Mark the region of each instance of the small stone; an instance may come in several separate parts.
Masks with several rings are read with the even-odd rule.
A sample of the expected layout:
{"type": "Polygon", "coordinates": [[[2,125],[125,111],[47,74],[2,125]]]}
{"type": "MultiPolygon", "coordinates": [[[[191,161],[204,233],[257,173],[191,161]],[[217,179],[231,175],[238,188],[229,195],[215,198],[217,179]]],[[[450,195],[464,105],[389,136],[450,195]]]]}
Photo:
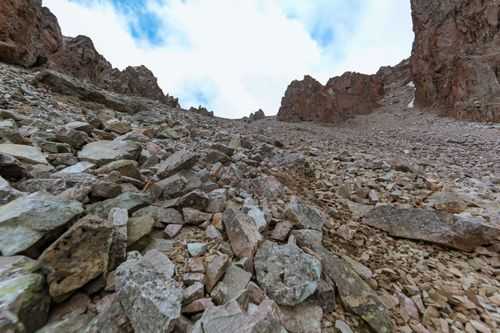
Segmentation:
{"type": "Polygon", "coordinates": [[[183,225],[181,224],[171,224],[167,225],[164,231],[166,235],[170,238],[173,238],[177,236],[183,227],[183,225]]]}
{"type": "Polygon", "coordinates": [[[293,224],[287,221],[282,221],[284,222],[279,222],[275,227],[271,235],[271,239],[279,241],[286,241],[288,238],[288,236],[293,228],[293,224]]]}
{"type": "Polygon", "coordinates": [[[118,119],[111,119],[104,123],[105,128],[110,131],[114,132],[121,135],[127,133],[131,131],[131,128],[129,124],[123,121],[119,121],[118,119]]]}
{"type": "Polygon", "coordinates": [[[321,333],[321,323],[323,316],[322,308],[313,304],[304,303],[293,307],[283,306],[280,307],[281,313],[281,324],[291,333],[321,333]]]}
{"type": "Polygon", "coordinates": [[[100,166],[118,160],[137,160],[141,151],[141,147],[139,144],[129,141],[98,141],[90,143],[84,146],[78,154],[78,158],[81,160],[88,161],[100,166]]]}
{"type": "Polygon", "coordinates": [[[202,312],[206,311],[205,310],[215,306],[210,298],[201,298],[203,299],[198,299],[187,305],[182,309],[182,313],[187,314],[192,314],[202,312]]]}
{"type": "Polygon", "coordinates": [[[222,254],[223,255],[211,256],[207,261],[206,278],[206,282],[207,292],[211,292],[212,290],[224,274],[227,267],[229,263],[229,256],[222,254]]]}
{"type": "Polygon", "coordinates": [[[257,227],[249,217],[242,212],[234,209],[226,209],[223,216],[223,221],[226,232],[230,241],[233,252],[238,256],[243,257],[252,257],[255,252],[258,245],[262,239],[262,235],[258,232],[257,227]]]}
{"type": "Polygon", "coordinates": [[[185,305],[190,303],[196,300],[200,299],[204,297],[204,285],[198,282],[196,282],[187,288],[183,290],[183,304],[185,305]]]}
{"type": "Polygon", "coordinates": [[[182,150],[178,151],[170,156],[164,161],[158,165],[158,170],[157,174],[159,178],[163,179],[168,177],[183,169],[188,169],[192,167],[197,161],[199,157],[198,155],[189,151],[182,150]]]}
{"type": "Polygon", "coordinates": [[[127,232],[127,242],[129,246],[135,243],[145,236],[148,235],[152,232],[155,222],[151,215],[145,215],[143,216],[130,218],[128,221],[127,232]]]}
{"type": "Polygon", "coordinates": [[[193,257],[195,257],[203,255],[208,249],[208,247],[206,243],[188,243],[187,247],[189,254],[193,257]]]}
{"type": "Polygon", "coordinates": [[[211,219],[211,214],[202,212],[198,210],[191,208],[183,208],[182,210],[184,218],[184,221],[186,224],[199,225],[211,219]]]}
{"type": "Polygon", "coordinates": [[[222,240],[223,238],[222,234],[218,231],[216,227],[212,225],[208,225],[206,229],[206,235],[209,239],[214,240],[222,240]]]}
{"type": "Polygon", "coordinates": [[[226,270],[222,281],[217,284],[211,293],[214,300],[217,304],[223,304],[233,299],[241,294],[246,288],[252,277],[252,274],[233,264],[226,269],[226,270]]]}
{"type": "Polygon", "coordinates": [[[25,145],[11,144],[5,143],[0,145],[0,154],[5,154],[10,155],[14,157],[23,162],[34,164],[48,164],[45,156],[38,148],[31,146],[25,145]]]}
{"type": "Polygon", "coordinates": [[[335,328],[337,328],[340,332],[341,333],[353,333],[353,332],[349,326],[342,320],[337,320],[335,323],[335,328]]]}
{"type": "Polygon", "coordinates": [[[205,275],[202,273],[187,273],[183,275],[183,280],[186,285],[189,286],[197,282],[204,284],[205,284],[205,275]]]}
{"type": "Polygon", "coordinates": [[[293,196],[290,201],[285,212],[285,214],[290,220],[296,224],[298,228],[305,229],[311,229],[321,231],[325,221],[323,217],[317,208],[312,208],[305,205],[297,196],[293,196]]]}

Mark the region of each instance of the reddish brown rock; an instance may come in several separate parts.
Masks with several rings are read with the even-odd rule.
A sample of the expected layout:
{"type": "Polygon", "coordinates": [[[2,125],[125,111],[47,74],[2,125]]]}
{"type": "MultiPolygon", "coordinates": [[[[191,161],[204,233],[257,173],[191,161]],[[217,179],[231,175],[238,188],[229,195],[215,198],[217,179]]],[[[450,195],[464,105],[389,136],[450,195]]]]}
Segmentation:
{"type": "Polygon", "coordinates": [[[62,44],[62,35],[56,17],[46,8],[41,6],[41,0],[2,0],[0,3],[0,61],[28,67],[39,65],[45,63],[50,55],[58,50],[62,44]]]}
{"type": "Polygon", "coordinates": [[[416,103],[419,107],[436,109],[441,114],[461,119],[484,121],[500,121],[500,54],[499,50],[500,46],[500,8],[497,1],[474,1],[452,0],[443,1],[411,0],[415,39],[411,64],[416,87],[416,103]]]}
{"type": "Polygon", "coordinates": [[[341,76],[330,79],[325,86],[309,76],[305,76],[303,81],[293,81],[288,88],[283,99],[278,115],[278,119],[282,121],[305,121],[336,122],[344,120],[356,114],[364,114],[369,113],[381,105],[376,102],[383,97],[384,89],[383,83],[377,76],[348,72],[341,76]]]}

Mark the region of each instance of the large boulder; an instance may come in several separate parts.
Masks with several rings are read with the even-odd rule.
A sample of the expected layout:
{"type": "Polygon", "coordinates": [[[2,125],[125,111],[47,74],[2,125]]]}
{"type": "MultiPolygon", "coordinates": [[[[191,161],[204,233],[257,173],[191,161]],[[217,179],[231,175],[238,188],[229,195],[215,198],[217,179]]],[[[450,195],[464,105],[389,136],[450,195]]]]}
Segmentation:
{"type": "Polygon", "coordinates": [[[79,221],[68,230],[55,242],[43,252],[39,259],[48,272],[47,279],[50,295],[55,299],[63,299],[68,296],[74,291],[82,287],[89,282],[98,277],[107,271],[110,251],[113,233],[113,227],[111,223],[105,220],[98,218],[89,216],[79,221]]]}
{"type": "Polygon", "coordinates": [[[0,61],[28,67],[39,65],[46,63],[48,58],[62,46],[62,35],[56,18],[47,8],[43,7],[40,0],[6,0],[0,2],[0,61]]]}
{"type": "Polygon", "coordinates": [[[270,298],[281,305],[295,306],[303,302],[316,291],[321,275],[321,265],[320,261],[311,255],[307,254],[296,245],[292,243],[281,245],[266,240],[260,247],[255,256],[255,265],[256,277],[259,284],[270,298]]]}
{"type": "Polygon", "coordinates": [[[387,232],[391,235],[397,237],[426,241],[465,251],[472,251],[477,247],[483,245],[487,245],[497,241],[500,236],[500,228],[487,225],[483,218],[464,215],[454,215],[429,209],[413,208],[399,208],[391,206],[380,206],[372,210],[364,217],[363,222],[368,225],[387,232]]]}
{"type": "Polygon", "coordinates": [[[33,332],[45,324],[47,320],[50,306],[50,298],[45,287],[45,278],[40,271],[40,265],[35,261],[26,257],[18,256],[12,257],[0,257],[0,332],[33,332]]]}
{"type": "Polygon", "coordinates": [[[98,165],[104,165],[111,162],[119,160],[128,159],[133,160],[137,159],[141,151],[141,147],[139,144],[129,141],[113,140],[115,141],[97,141],[85,145],[78,155],[79,159],[97,164],[98,165]]]}
{"type": "Polygon", "coordinates": [[[33,246],[58,233],[61,227],[63,227],[75,217],[83,212],[82,204],[80,202],[67,200],[42,192],[37,192],[26,196],[21,197],[7,204],[0,207],[0,251],[2,255],[8,256],[20,253],[29,249],[33,246]]]}
{"type": "Polygon", "coordinates": [[[498,51],[500,44],[499,24],[500,8],[496,1],[469,1],[455,0],[441,1],[411,0],[413,21],[415,36],[411,62],[416,90],[416,105],[422,107],[433,107],[443,114],[461,119],[485,121],[500,121],[500,83],[499,77],[500,55],[498,51]]]}

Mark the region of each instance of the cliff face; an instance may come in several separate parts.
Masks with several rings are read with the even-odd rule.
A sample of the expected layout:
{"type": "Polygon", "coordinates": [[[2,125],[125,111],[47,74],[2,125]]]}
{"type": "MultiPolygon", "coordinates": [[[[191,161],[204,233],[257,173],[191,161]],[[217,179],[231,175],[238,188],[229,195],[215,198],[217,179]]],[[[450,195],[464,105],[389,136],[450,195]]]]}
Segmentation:
{"type": "Polygon", "coordinates": [[[337,122],[359,114],[368,114],[382,105],[378,102],[384,97],[386,90],[403,86],[411,80],[408,62],[406,61],[394,67],[383,67],[376,75],[367,75],[358,73],[346,72],[341,76],[330,79],[325,86],[308,75],[301,81],[293,81],[289,86],[283,98],[277,119],[284,121],[304,121],[337,122]]]}
{"type": "Polygon", "coordinates": [[[476,1],[451,0],[441,1],[411,0],[415,39],[412,55],[411,66],[416,88],[416,104],[421,107],[433,107],[445,115],[461,119],[484,121],[500,121],[500,20],[500,3],[496,1],[476,1]]]}
{"type": "Polygon", "coordinates": [[[88,81],[100,87],[118,93],[143,97],[157,100],[173,107],[179,107],[178,99],[164,94],[158,85],[157,80],[151,71],[144,66],[128,67],[123,71],[114,68],[95,48],[91,39],[85,36],[69,37],[63,37],[56,17],[52,14],[48,8],[43,7],[40,0],[5,0],[0,3],[0,61],[26,67],[43,66],[71,75],[79,79],[88,81]]]}

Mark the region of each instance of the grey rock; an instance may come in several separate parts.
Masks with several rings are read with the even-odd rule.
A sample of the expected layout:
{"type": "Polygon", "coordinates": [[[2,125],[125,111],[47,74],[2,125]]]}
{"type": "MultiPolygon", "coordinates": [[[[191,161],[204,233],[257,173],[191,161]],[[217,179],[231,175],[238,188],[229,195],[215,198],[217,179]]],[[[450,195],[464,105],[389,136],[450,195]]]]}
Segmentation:
{"type": "Polygon", "coordinates": [[[188,243],[187,245],[187,249],[189,253],[192,257],[195,257],[200,256],[206,253],[208,249],[208,245],[207,243],[203,243],[197,242],[195,243],[188,243]]]}
{"type": "Polygon", "coordinates": [[[225,189],[217,189],[208,193],[209,201],[206,211],[212,213],[219,213],[224,211],[226,207],[227,195],[227,190],[225,189]]]}
{"type": "Polygon", "coordinates": [[[43,326],[47,321],[50,305],[50,299],[46,289],[44,276],[40,271],[40,265],[35,261],[29,258],[20,256],[12,257],[0,257],[0,331],[7,332],[14,327],[19,325],[23,327],[23,331],[32,332],[43,326]]]}
{"type": "Polygon", "coordinates": [[[128,246],[131,246],[142,238],[148,235],[152,232],[155,222],[154,218],[150,215],[142,215],[144,216],[134,217],[129,219],[127,226],[127,240],[128,246]]]}
{"type": "Polygon", "coordinates": [[[225,272],[223,279],[216,285],[211,294],[214,300],[218,304],[223,304],[239,296],[245,289],[252,278],[252,274],[233,264],[228,267],[225,272]]]}
{"type": "Polygon", "coordinates": [[[87,211],[92,214],[105,218],[107,217],[112,208],[121,208],[126,209],[130,211],[147,205],[151,203],[151,198],[149,194],[132,192],[125,192],[114,198],[93,204],[87,207],[87,211]]]}
{"type": "Polygon", "coordinates": [[[259,232],[256,225],[247,215],[240,211],[233,209],[226,209],[223,215],[223,223],[233,251],[237,256],[244,257],[252,257],[262,239],[262,235],[259,232]]]}
{"type": "Polygon", "coordinates": [[[52,322],[36,332],[37,333],[79,333],[83,331],[89,324],[94,317],[94,315],[90,314],[82,314],[80,315],[76,315],[65,317],[64,319],[52,322]]]}
{"type": "Polygon", "coordinates": [[[187,288],[183,290],[183,304],[185,305],[190,303],[196,300],[203,298],[205,293],[204,291],[205,287],[202,283],[196,282],[187,288]]]}
{"type": "Polygon", "coordinates": [[[293,333],[322,333],[321,325],[323,314],[322,308],[317,305],[310,303],[305,303],[292,307],[280,306],[281,314],[281,322],[288,332],[293,333]]]}
{"type": "Polygon", "coordinates": [[[0,250],[3,255],[7,256],[16,254],[27,250],[42,240],[42,238],[52,232],[56,232],[59,228],[65,225],[75,217],[83,212],[82,204],[77,201],[71,201],[59,198],[43,192],[39,192],[21,197],[7,204],[0,207],[0,250]]]}
{"type": "Polygon", "coordinates": [[[184,221],[186,224],[199,225],[211,219],[211,214],[202,212],[198,210],[191,208],[183,208],[182,210],[184,218],[184,221]]]}
{"type": "Polygon", "coordinates": [[[108,270],[113,271],[119,265],[126,260],[128,240],[128,210],[121,208],[114,208],[110,211],[108,219],[111,224],[113,229],[111,247],[110,245],[109,257],[108,270]]]}
{"type": "Polygon", "coordinates": [[[222,254],[220,255],[212,256],[207,259],[206,276],[206,287],[208,292],[211,292],[218,282],[223,276],[230,261],[229,255],[222,254]]]}
{"type": "Polygon", "coordinates": [[[0,176],[0,205],[3,205],[8,203],[16,199],[25,195],[27,194],[25,193],[24,193],[13,188],[10,184],[8,184],[10,183],[0,176]]]}
{"type": "Polygon", "coordinates": [[[26,145],[12,144],[5,143],[0,145],[0,154],[5,154],[10,155],[14,157],[23,162],[34,164],[49,164],[45,156],[38,148],[31,146],[26,145]]]}
{"type": "Polygon", "coordinates": [[[415,208],[398,208],[390,206],[380,206],[370,211],[363,220],[364,223],[378,229],[388,232],[391,236],[426,241],[465,251],[473,251],[476,247],[493,243],[500,235],[500,228],[488,225],[485,222],[481,217],[473,217],[469,215],[453,215],[432,210],[415,208]]]}
{"type": "Polygon", "coordinates": [[[158,186],[161,192],[162,197],[167,198],[171,198],[181,194],[187,184],[187,180],[183,177],[177,174],[175,174],[156,183],[156,186],[158,186]]]}
{"type": "Polygon", "coordinates": [[[56,175],[65,174],[76,174],[83,173],[91,169],[96,165],[88,161],[83,161],[78,163],[61,170],[56,173],[56,175]]]}
{"type": "Polygon", "coordinates": [[[51,297],[57,300],[64,299],[71,293],[108,271],[109,254],[112,242],[113,232],[113,227],[110,222],[92,216],[89,216],[79,221],[69,229],[56,241],[43,252],[39,259],[47,271],[47,280],[51,297]]]}
{"type": "Polygon", "coordinates": [[[204,211],[208,205],[208,197],[206,193],[196,190],[195,190],[181,197],[176,200],[176,205],[180,207],[188,207],[196,209],[202,211],[204,211]]]}
{"type": "Polygon", "coordinates": [[[184,150],[176,152],[170,156],[164,161],[159,164],[158,167],[157,175],[162,179],[170,176],[181,170],[191,168],[197,161],[199,157],[198,155],[192,152],[184,150]]]}
{"type": "Polygon", "coordinates": [[[128,177],[140,180],[142,180],[142,176],[138,168],[138,163],[133,160],[118,160],[109,163],[103,166],[96,170],[96,174],[106,174],[110,173],[114,171],[118,171],[121,176],[128,177]]]}
{"type": "Polygon", "coordinates": [[[129,141],[113,140],[115,141],[98,141],[90,143],[84,146],[78,154],[78,159],[91,162],[99,166],[102,166],[108,163],[119,160],[136,160],[139,156],[141,151],[141,147],[139,144],[129,141]]]}
{"type": "Polygon", "coordinates": [[[254,261],[257,280],[259,284],[269,296],[272,299],[281,305],[295,306],[302,303],[316,291],[321,275],[321,264],[318,259],[304,252],[296,245],[291,243],[284,245],[279,245],[270,241],[266,241],[261,245],[256,254],[254,261]]]}
{"type": "Polygon", "coordinates": [[[290,201],[285,212],[286,217],[296,224],[297,228],[305,229],[322,230],[325,220],[322,215],[317,208],[312,208],[306,205],[297,197],[293,196],[290,201]]]}

